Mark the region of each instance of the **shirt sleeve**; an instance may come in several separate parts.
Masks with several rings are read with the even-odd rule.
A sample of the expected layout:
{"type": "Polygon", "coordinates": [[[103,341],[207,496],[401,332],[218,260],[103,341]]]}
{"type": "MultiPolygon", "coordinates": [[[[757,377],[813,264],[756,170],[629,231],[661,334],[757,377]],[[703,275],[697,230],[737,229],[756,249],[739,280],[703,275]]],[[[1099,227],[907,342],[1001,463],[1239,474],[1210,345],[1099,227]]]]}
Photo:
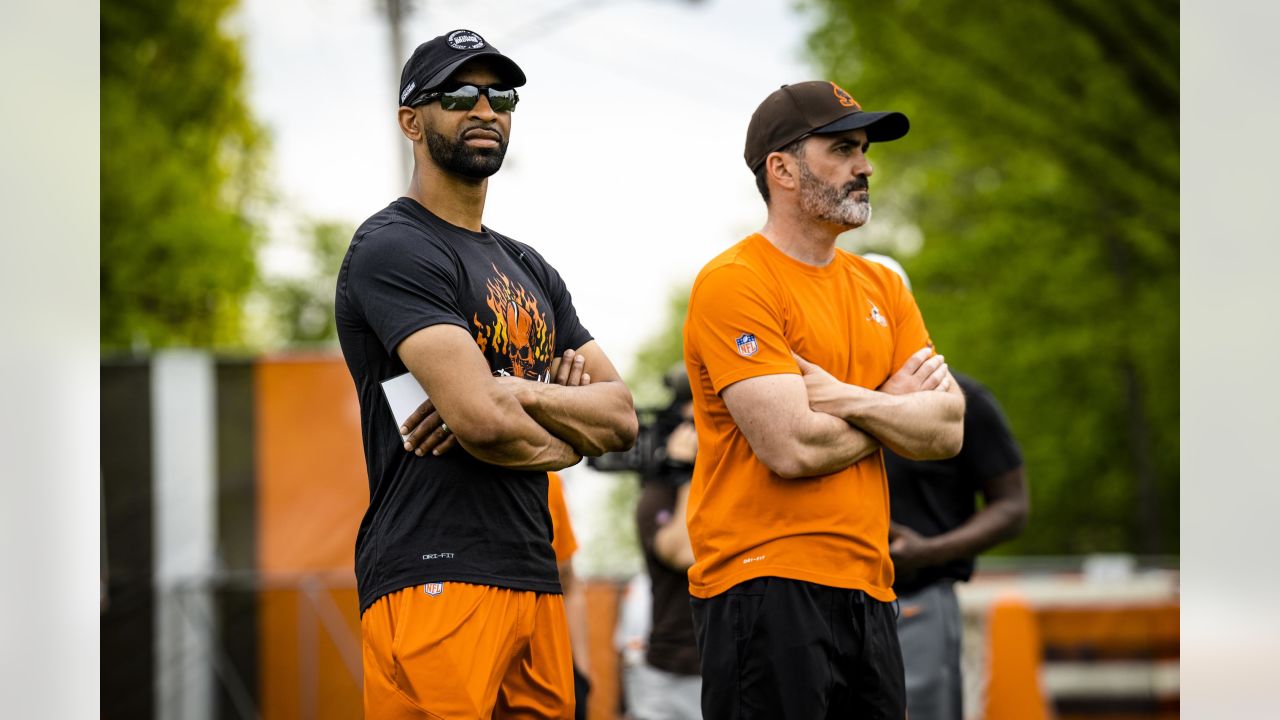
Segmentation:
{"type": "Polygon", "coordinates": [[[394,224],[372,230],[356,245],[349,260],[346,290],[349,299],[362,315],[389,354],[394,356],[398,345],[417,330],[437,324],[452,324],[468,328],[458,300],[458,270],[452,259],[430,241],[424,242],[421,236],[413,236],[394,224]]]}
{"type": "Polygon", "coordinates": [[[999,406],[989,391],[982,387],[966,386],[966,409],[964,421],[964,444],[961,455],[964,475],[973,479],[977,489],[981,489],[981,481],[1004,473],[1023,465],[1023,460],[1018,445],[999,406]]]}
{"type": "Polygon", "coordinates": [[[733,383],[747,378],[775,374],[800,374],[786,337],[782,302],[753,271],[743,266],[730,264],[713,269],[699,279],[692,292],[686,322],[691,354],[705,367],[716,394],[733,383]]]}
{"type": "Polygon", "coordinates": [[[913,295],[896,273],[884,267],[883,272],[889,284],[888,289],[890,295],[896,297],[893,311],[895,333],[893,359],[891,373],[895,372],[914,354],[922,348],[928,346],[932,348],[933,344],[913,295]]]}

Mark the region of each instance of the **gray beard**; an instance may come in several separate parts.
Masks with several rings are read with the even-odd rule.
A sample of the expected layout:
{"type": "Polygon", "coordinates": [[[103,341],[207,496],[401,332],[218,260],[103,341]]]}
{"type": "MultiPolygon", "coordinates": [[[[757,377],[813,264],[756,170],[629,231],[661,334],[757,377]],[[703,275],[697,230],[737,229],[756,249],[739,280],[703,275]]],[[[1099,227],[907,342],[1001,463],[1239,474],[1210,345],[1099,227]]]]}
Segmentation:
{"type": "Polygon", "coordinates": [[[460,140],[452,140],[440,133],[427,129],[427,147],[432,160],[444,170],[463,177],[478,181],[495,174],[501,167],[508,144],[504,139],[496,149],[473,149],[460,140]]]}
{"type": "Polygon", "coordinates": [[[800,188],[799,199],[801,209],[808,215],[814,216],[824,221],[850,228],[860,227],[870,220],[873,211],[869,202],[869,191],[866,200],[855,199],[851,193],[859,184],[856,180],[839,187],[825,183],[814,175],[802,161],[799,165],[800,188]]]}

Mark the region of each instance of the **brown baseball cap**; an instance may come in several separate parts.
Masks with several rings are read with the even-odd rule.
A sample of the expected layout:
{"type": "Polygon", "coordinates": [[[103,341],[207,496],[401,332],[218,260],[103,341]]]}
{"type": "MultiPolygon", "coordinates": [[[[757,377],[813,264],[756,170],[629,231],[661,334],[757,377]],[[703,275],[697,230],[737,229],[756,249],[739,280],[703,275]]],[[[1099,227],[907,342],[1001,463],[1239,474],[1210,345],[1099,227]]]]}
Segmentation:
{"type": "Polygon", "coordinates": [[[909,129],[908,117],[899,112],[865,112],[852,95],[834,83],[826,81],[808,81],[784,86],[769,95],[754,112],[747,130],[744,157],[749,168],[754,173],[769,154],[807,134],[827,134],[862,128],[866,130],[869,142],[884,142],[898,139],[906,135],[909,129]]]}

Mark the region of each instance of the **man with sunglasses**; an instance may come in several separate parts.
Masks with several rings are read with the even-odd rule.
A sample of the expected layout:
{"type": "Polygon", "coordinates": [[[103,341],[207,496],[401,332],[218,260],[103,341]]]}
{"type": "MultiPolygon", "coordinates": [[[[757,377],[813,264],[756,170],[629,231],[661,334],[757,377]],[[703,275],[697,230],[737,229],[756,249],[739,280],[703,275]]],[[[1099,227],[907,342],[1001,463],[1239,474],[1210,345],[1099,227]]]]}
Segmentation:
{"type": "Polygon", "coordinates": [[[538,252],[481,224],[488,180],[502,165],[524,72],[472,30],[456,30],[419,45],[402,69],[398,128],[412,142],[415,165],[408,192],[358,227],[338,276],[335,308],[340,342],[359,397],[371,499],[355,543],[364,653],[365,717],[573,718],[574,689],[570,641],[553,545],[546,472],[574,465],[584,455],[627,449],[638,429],[631,396],[610,361],[578,319],[569,291],[559,274],[538,252]],[[404,427],[397,427],[380,384],[409,372],[430,398],[404,427]]]}
{"type": "Polygon", "coordinates": [[[764,227],[706,264],[693,284],[684,336],[685,360],[693,391],[699,453],[689,495],[687,518],[695,562],[688,573],[703,680],[702,707],[705,718],[810,718],[843,717],[902,720],[905,716],[904,677],[895,621],[888,491],[880,447],[919,460],[954,456],[962,443],[964,400],[942,357],[935,354],[920,312],[901,279],[889,269],[835,247],[837,236],[870,220],[868,144],[904,137],[909,121],[899,112],[864,112],[852,96],[833,82],[813,81],[784,86],[764,99],[749,122],[744,156],[768,209],[764,227]]]}

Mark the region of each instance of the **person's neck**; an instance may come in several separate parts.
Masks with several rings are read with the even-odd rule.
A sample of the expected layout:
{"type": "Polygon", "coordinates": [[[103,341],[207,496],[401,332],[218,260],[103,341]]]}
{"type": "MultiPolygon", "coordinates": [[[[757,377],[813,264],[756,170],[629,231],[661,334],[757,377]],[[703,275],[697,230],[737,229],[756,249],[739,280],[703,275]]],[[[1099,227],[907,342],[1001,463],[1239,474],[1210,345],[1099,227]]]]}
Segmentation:
{"type": "Polygon", "coordinates": [[[476,180],[447,173],[434,163],[418,161],[415,165],[415,170],[406,194],[433,214],[450,224],[476,232],[482,231],[482,218],[487,190],[487,178],[476,180]]]}
{"type": "Polygon", "coordinates": [[[768,219],[759,233],[780,251],[798,261],[818,267],[826,267],[834,258],[837,235],[849,228],[801,214],[796,207],[788,211],[781,208],[770,207],[768,219]]]}

